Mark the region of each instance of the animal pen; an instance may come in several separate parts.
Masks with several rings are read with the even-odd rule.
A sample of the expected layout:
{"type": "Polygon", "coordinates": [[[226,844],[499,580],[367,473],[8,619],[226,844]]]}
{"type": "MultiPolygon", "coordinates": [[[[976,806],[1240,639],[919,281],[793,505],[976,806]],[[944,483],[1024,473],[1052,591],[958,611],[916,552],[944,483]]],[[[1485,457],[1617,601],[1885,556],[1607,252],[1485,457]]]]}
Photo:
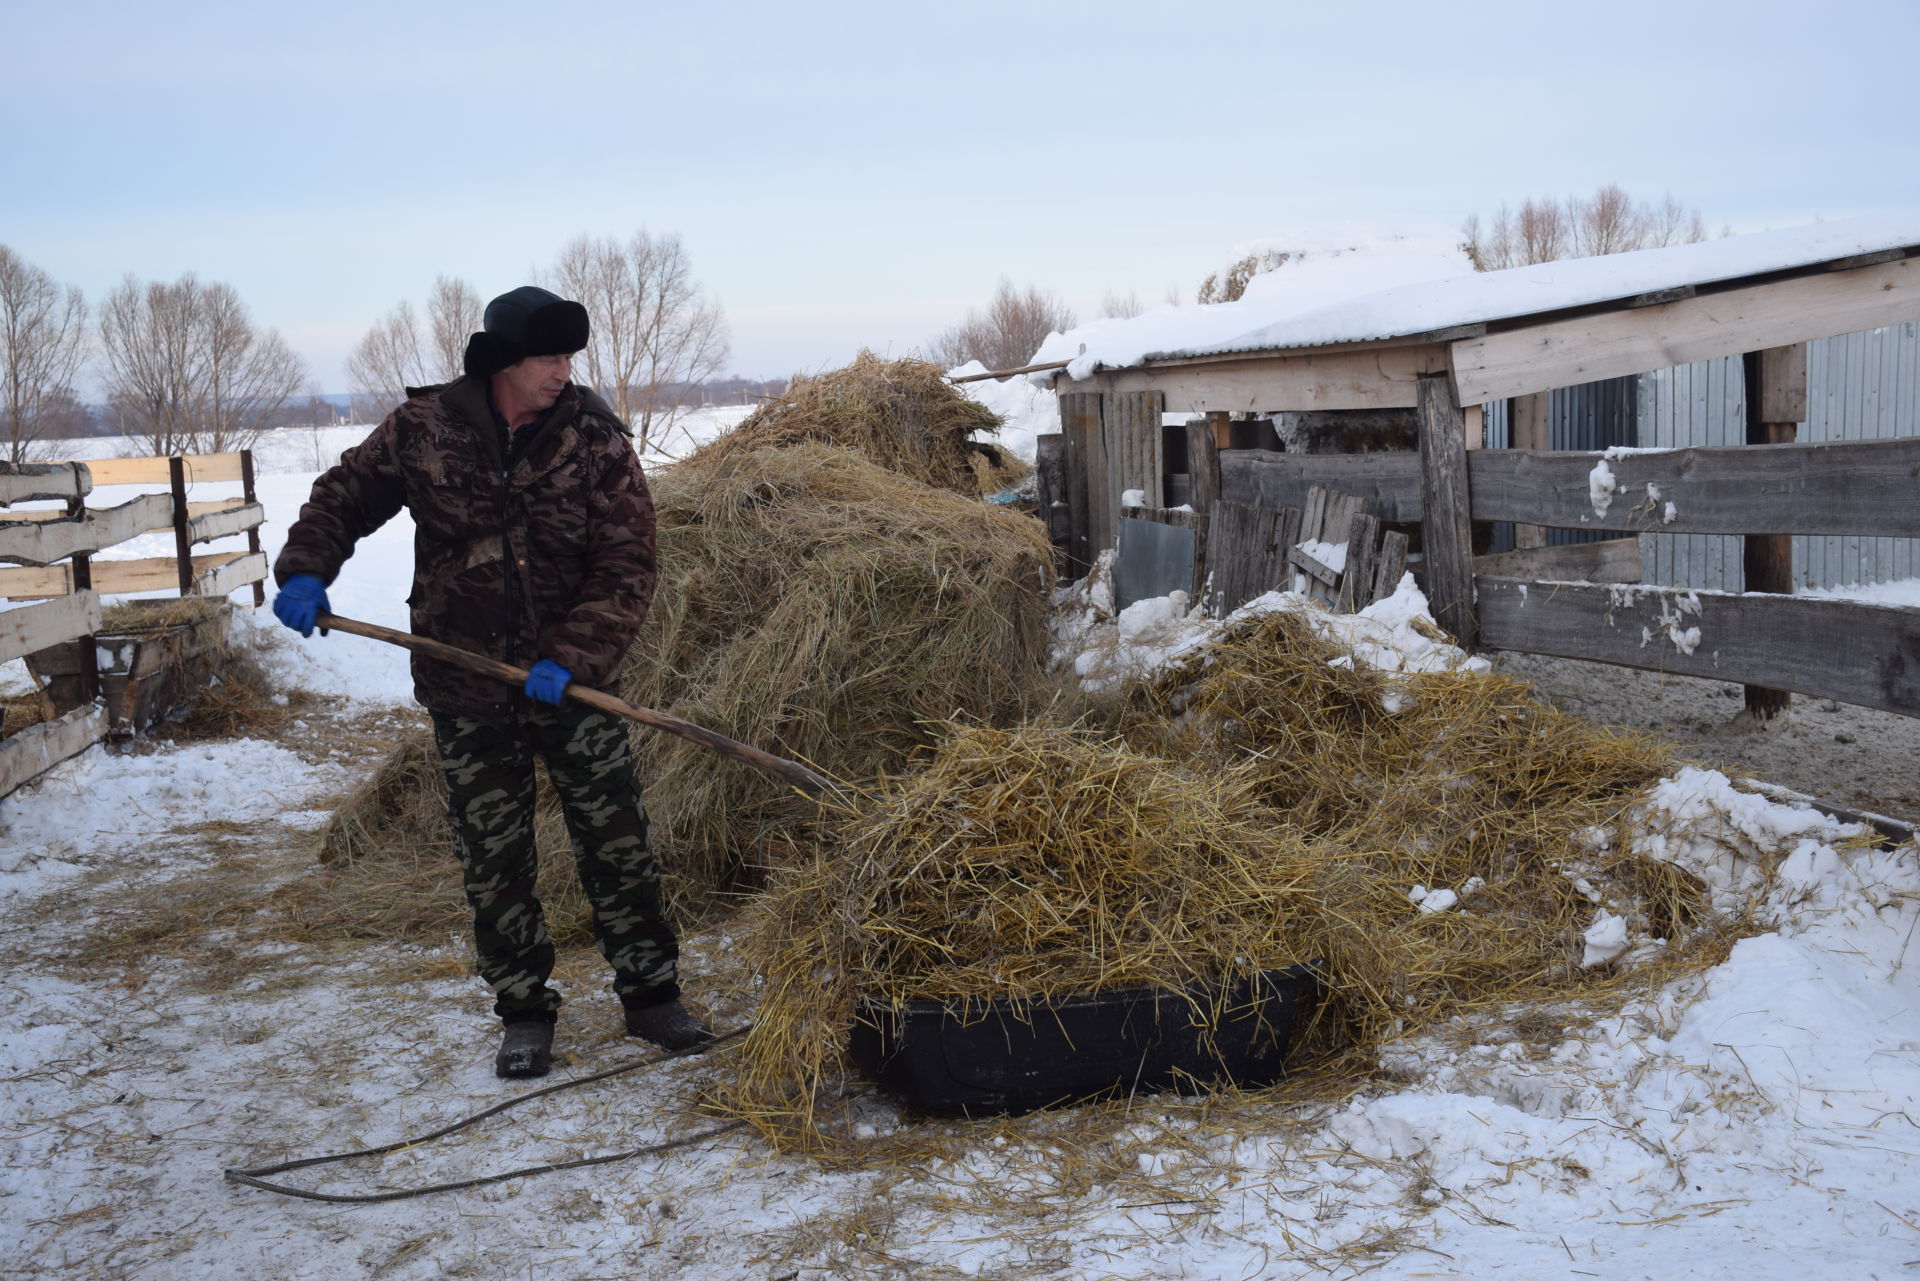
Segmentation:
{"type": "Polygon", "coordinates": [[[1920,319],[1920,229],[1911,216],[1524,268],[1404,288],[1271,325],[1232,343],[1159,353],[1112,369],[1087,358],[1034,367],[1055,381],[1062,431],[1041,441],[1042,503],[1070,577],[1080,577],[1111,548],[1117,587],[1134,581],[1142,559],[1159,565],[1159,588],[1186,587],[1220,613],[1265,590],[1298,581],[1350,610],[1392,587],[1377,559],[1398,554],[1392,526],[1413,539],[1411,560],[1438,621],[1465,646],[1570,657],[1744,684],[1756,715],[1777,713],[1791,691],[1920,716],[1920,610],[1792,597],[1794,536],[1919,537],[1920,438],[1795,443],[1807,413],[1807,342],[1920,319]],[[1657,450],[1555,451],[1546,448],[1546,399],[1556,389],[1736,356],[1747,388],[1743,445],[1657,450]],[[1741,536],[1746,593],[1685,590],[1642,584],[1635,539],[1547,547],[1546,529],[1741,536]],[[1273,424],[1339,437],[1342,424],[1398,417],[1408,429],[1400,447],[1377,452],[1284,453],[1273,424]],[[1482,449],[1483,410],[1496,404],[1511,427],[1512,449],[1482,449]],[[1490,522],[1514,522],[1517,551],[1484,555],[1490,522]],[[1163,426],[1163,412],[1196,414],[1184,427],[1163,426]]]}
{"type": "Polygon", "coordinates": [[[254,605],[263,604],[267,562],[258,537],[265,510],[255,499],[252,454],[243,451],[225,454],[0,465],[0,508],[38,501],[60,501],[61,507],[0,513],[0,560],[19,567],[0,570],[0,598],[40,602],[0,612],[0,662],[27,657],[41,679],[42,720],[0,742],[0,797],[112,734],[130,734],[164,716],[192,681],[187,675],[224,638],[226,596],[251,584],[254,605]],[[219,605],[183,613],[166,602],[139,603],[110,628],[103,614],[102,595],[176,590],[180,598],[219,605]],[[166,557],[95,561],[95,554],[148,533],[172,533],[176,552],[166,557]],[[88,507],[88,497],[104,487],[167,485],[111,507],[88,507]],[[190,483],[237,483],[243,491],[235,498],[189,503],[190,483]],[[247,550],[194,555],[194,546],[239,534],[247,535],[247,550]]]}

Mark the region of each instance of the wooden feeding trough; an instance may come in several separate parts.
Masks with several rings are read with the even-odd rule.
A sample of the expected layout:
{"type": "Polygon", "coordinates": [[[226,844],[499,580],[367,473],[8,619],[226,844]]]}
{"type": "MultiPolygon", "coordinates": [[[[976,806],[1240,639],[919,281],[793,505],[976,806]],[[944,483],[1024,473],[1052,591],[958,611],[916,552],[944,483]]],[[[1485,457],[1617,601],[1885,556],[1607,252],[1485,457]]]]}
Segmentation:
{"type": "MultiPolygon", "coordinates": [[[[124,602],[110,610],[94,640],[100,695],[108,716],[108,736],[127,739],[188,709],[200,692],[217,682],[221,656],[226,650],[232,607],[223,597],[124,602]]],[[[81,653],[70,643],[40,650],[26,659],[52,714],[85,702],[81,653]]]]}

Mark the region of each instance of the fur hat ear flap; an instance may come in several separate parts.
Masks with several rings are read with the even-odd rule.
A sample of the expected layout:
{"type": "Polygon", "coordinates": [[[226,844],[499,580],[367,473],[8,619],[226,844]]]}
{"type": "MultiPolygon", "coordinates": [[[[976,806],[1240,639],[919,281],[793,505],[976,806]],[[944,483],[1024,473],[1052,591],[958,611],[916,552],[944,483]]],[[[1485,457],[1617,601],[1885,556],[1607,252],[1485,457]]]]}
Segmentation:
{"type": "Polygon", "coordinates": [[[486,378],[518,362],[521,357],[508,349],[507,345],[494,335],[483,331],[471,334],[465,350],[463,362],[465,372],[469,377],[486,378]]]}

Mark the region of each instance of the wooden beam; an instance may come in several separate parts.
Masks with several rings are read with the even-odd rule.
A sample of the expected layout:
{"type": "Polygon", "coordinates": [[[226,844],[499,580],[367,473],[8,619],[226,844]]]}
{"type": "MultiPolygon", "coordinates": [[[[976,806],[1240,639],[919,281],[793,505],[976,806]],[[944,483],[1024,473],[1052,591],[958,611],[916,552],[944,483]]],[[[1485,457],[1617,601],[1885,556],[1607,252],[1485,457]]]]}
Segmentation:
{"type": "Polygon", "coordinates": [[[1920,261],[1906,259],[1844,271],[1806,275],[1642,308],[1617,310],[1574,319],[1525,326],[1452,344],[1451,361],[1457,394],[1463,403],[1478,403],[1863,330],[1920,319],[1920,261]]]}
{"type": "MultiPolygon", "coordinates": [[[[23,511],[0,511],[0,531],[11,524],[74,519],[72,513],[62,509],[36,509],[23,511]]],[[[245,499],[234,498],[192,502],[187,505],[190,518],[207,514],[234,510],[246,506],[245,499]]],[[[169,509],[166,520],[139,533],[172,532],[171,513],[169,509]]]]}
{"type": "MultiPolygon", "coordinates": [[[[95,487],[125,484],[169,484],[171,476],[170,460],[167,456],[92,460],[85,461],[95,487]]],[[[187,483],[239,482],[244,480],[242,456],[239,452],[181,456],[187,483]]]]}
{"type": "Polygon", "coordinates": [[[187,524],[191,543],[198,544],[257,529],[265,518],[264,506],[256,502],[224,507],[214,512],[196,516],[190,515],[187,524]]]}
{"type": "Polygon", "coordinates": [[[1469,653],[1479,646],[1479,630],[1473,602],[1471,508],[1464,416],[1446,375],[1422,375],[1416,409],[1421,469],[1422,531],[1425,589],[1436,621],[1469,653]]]}
{"type": "Polygon", "coordinates": [[[1853,536],[1920,537],[1920,506],[1912,498],[1920,484],[1920,438],[1596,453],[1580,452],[1483,451],[1470,458],[1476,519],[1524,521],[1557,528],[1617,529],[1644,532],[1728,534],[1766,533],[1853,536]],[[1595,505],[1596,485],[1612,492],[1595,505]]]}
{"type": "Polygon", "coordinates": [[[89,703],[52,721],[34,725],[0,743],[0,797],[6,796],[106,737],[108,726],[107,712],[96,703],[89,703]]]}
{"type": "Polygon", "coordinates": [[[1335,409],[1407,408],[1415,404],[1415,381],[1420,374],[1446,369],[1448,349],[1443,343],[1334,352],[1304,349],[1252,358],[1220,359],[1195,363],[1168,362],[1100,372],[1084,382],[1059,382],[1057,391],[1119,393],[1150,390],[1164,393],[1167,412],[1309,411],[1335,409]]]}
{"type": "Polygon", "coordinates": [[[85,469],[70,463],[42,464],[16,464],[0,462],[0,506],[7,506],[17,502],[41,500],[66,500],[85,497],[91,488],[91,481],[85,469]]]}
{"type": "Polygon", "coordinates": [[[81,518],[52,519],[0,524],[0,561],[44,567],[76,555],[87,555],[132,539],[154,527],[155,522],[167,518],[172,508],[170,496],[163,494],[144,495],[115,507],[88,512],[81,518]]]}
{"type": "Polygon", "coordinates": [[[1399,451],[1371,454],[1306,455],[1230,449],[1219,454],[1221,477],[1220,499],[1274,510],[1306,507],[1310,490],[1315,484],[1367,499],[1371,511],[1385,523],[1413,523],[1421,519],[1419,458],[1415,451],[1399,451]]]}
{"type": "Polygon", "coordinates": [[[1639,583],[1643,574],[1638,537],[1625,538],[1560,546],[1546,546],[1478,556],[1474,560],[1474,575],[1522,579],[1600,583],[1639,583]]]}
{"type": "MultiPolygon", "coordinates": [[[[93,587],[104,594],[120,594],[177,588],[180,580],[179,567],[176,558],[172,556],[132,560],[95,560],[91,565],[93,587]]],[[[59,564],[43,568],[0,569],[0,598],[20,600],[69,595],[74,589],[70,564],[59,564]]],[[[246,557],[248,553],[235,551],[200,555],[192,558],[193,573],[196,578],[210,570],[246,557]]]]}
{"type": "Polygon", "coordinates": [[[265,553],[235,553],[235,559],[200,570],[200,564],[206,557],[194,557],[196,574],[193,583],[193,595],[223,597],[240,587],[264,580],[269,570],[265,553]]]}
{"type": "Polygon", "coordinates": [[[99,631],[101,623],[101,605],[98,591],[84,591],[38,604],[19,607],[0,612],[0,662],[10,661],[99,631]]]}
{"type": "Polygon", "coordinates": [[[1561,656],[1797,692],[1920,717],[1920,610],[1783,596],[1745,595],[1623,585],[1608,586],[1535,583],[1482,576],[1476,580],[1482,640],[1486,647],[1561,656]]]}

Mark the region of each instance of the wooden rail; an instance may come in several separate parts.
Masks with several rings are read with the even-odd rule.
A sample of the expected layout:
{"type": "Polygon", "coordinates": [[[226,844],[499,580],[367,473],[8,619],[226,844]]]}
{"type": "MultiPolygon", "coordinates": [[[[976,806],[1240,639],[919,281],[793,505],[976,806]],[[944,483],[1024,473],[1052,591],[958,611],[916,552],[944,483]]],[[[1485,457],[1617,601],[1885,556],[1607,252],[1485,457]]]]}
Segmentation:
{"type": "Polygon", "coordinates": [[[95,636],[101,626],[101,595],[179,588],[182,594],[219,597],[251,584],[256,605],[263,603],[267,564],[257,533],[266,515],[255,497],[251,453],[0,466],[0,509],[28,501],[62,501],[62,510],[0,511],[0,560],[18,567],[0,570],[0,597],[44,602],[0,611],[0,662],[73,644],[80,671],[78,705],[53,708],[54,718],[0,741],[0,798],[104,738],[111,718],[97,700],[100,683],[95,636]],[[95,561],[96,554],[146,533],[173,532],[176,552],[172,557],[95,561]],[[145,494],[115,506],[88,508],[86,499],[102,486],[166,484],[169,492],[145,494]],[[239,500],[189,503],[186,495],[189,482],[235,482],[244,486],[239,500]],[[194,556],[196,544],[245,533],[249,550],[194,556]]]}

